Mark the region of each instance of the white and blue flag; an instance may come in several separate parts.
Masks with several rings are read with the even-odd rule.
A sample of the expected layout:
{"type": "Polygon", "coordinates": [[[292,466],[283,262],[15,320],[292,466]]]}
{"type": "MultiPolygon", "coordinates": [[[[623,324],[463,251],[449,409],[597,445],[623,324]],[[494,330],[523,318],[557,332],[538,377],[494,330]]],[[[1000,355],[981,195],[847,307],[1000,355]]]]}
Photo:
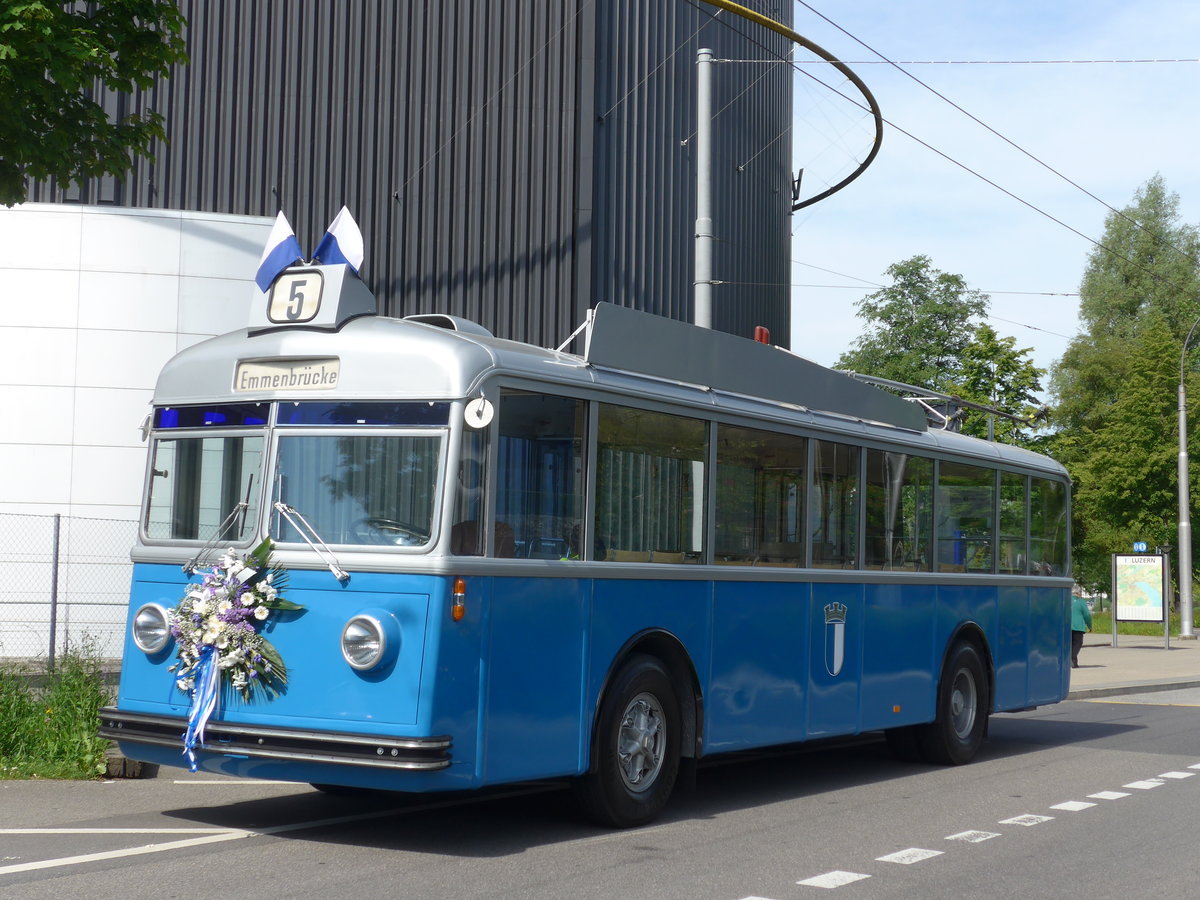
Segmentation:
{"type": "Polygon", "coordinates": [[[282,271],[295,262],[303,259],[303,252],[292,228],[282,211],[280,211],[268,237],[255,279],[261,291],[266,293],[275,279],[282,271]]]}
{"type": "Polygon", "coordinates": [[[344,205],[330,225],[313,253],[313,261],[319,260],[323,264],[330,265],[342,263],[346,264],[357,274],[364,260],[364,244],[362,235],[357,224],[348,209],[344,205]]]}

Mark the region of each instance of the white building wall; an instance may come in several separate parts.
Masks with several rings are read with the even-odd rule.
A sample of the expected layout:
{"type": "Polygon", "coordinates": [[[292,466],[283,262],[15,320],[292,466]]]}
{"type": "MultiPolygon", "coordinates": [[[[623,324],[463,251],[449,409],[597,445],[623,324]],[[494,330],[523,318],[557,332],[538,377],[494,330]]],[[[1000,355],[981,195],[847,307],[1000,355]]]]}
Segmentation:
{"type": "Polygon", "coordinates": [[[272,222],[270,218],[50,204],[27,204],[0,211],[0,563],[9,575],[0,586],[0,658],[46,658],[50,653],[52,608],[56,654],[86,638],[104,658],[121,656],[129,583],[128,551],[134,540],[146,452],[139,428],[147,414],[159,368],[176,352],[207,337],[245,326],[256,289],[252,280],[272,222]],[[59,534],[59,566],[52,567],[56,514],[59,534]]]}
{"type": "Polygon", "coordinates": [[[54,514],[120,519],[136,519],[145,453],[139,432],[159,369],[175,352],[204,338],[245,326],[254,287],[252,280],[272,219],[187,212],[39,204],[27,204],[0,211],[0,342],[5,362],[0,373],[0,407],[5,425],[0,433],[0,513],[54,514]]]}

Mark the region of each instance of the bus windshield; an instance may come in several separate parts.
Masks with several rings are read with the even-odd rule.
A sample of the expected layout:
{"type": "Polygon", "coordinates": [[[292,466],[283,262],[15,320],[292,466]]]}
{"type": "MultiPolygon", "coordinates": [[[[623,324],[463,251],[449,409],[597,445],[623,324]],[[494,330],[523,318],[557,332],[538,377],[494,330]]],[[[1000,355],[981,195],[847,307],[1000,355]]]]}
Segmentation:
{"type": "Polygon", "coordinates": [[[153,540],[219,540],[238,544],[252,536],[257,515],[264,437],[258,435],[214,436],[158,439],[154,443],[145,521],[146,536],[153,540]],[[246,503],[246,508],[238,510],[238,503],[246,503]]]}
{"type": "MultiPolygon", "coordinates": [[[[279,437],[272,501],[282,502],[298,511],[326,543],[414,547],[427,545],[432,537],[443,442],[441,433],[396,435],[288,435],[279,437]]],[[[303,537],[286,517],[276,515],[270,532],[279,542],[301,542],[303,537]]]]}

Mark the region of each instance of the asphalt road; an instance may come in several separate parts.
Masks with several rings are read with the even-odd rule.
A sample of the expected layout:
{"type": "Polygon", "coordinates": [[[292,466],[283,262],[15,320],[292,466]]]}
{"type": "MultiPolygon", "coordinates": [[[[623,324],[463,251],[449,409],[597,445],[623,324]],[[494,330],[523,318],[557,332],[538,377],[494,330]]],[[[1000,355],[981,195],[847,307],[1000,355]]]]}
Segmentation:
{"type": "Polygon", "coordinates": [[[331,797],[304,786],[227,780],[164,769],[157,779],[106,783],[0,782],[0,896],[7,898],[253,898],[406,896],[424,898],[770,898],[1020,898],[1182,898],[1200,895],[1191,861],[1195,843],[1195,810],[1200,804],[1200,689],[1071,701],[1034,712],[993,717],[990,739],[974,764],[950,769],[893,762],[879,741],[739,758],[700,769],[696,791],[678,794],[659,823],[632,831],[605,831],[580,822],[566,790],[517,789],[482,797],[331,797]]]}

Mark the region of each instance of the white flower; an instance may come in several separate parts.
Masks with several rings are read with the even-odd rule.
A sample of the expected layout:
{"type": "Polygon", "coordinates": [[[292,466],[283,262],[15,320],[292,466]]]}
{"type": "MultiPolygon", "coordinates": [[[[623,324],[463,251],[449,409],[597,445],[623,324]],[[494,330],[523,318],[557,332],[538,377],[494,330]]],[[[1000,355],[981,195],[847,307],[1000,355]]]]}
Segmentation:
{"type": "Polygon", "coordinates": [[[217,641],[221,636],[221,629],[219,623],[212,623],[211,621],[206,623],[201,639],[204,644],[215,645],[217,641]]]}
{"type": "Polygon", "coordinates": [[[270,610],[264,606],[260,605],[255,607],[253,614],[256,620],[263,621],[270,615],[270,610]]]}
{"type": "Polygon", "coordinates": [[[241,605],[248,607],[253,605],[256,601],[254,592],[248,591],[243,593],[240,599],[241,605]]]}
{"type": "Polygon", "coordinates": [[[219,602],[217,606],[217,613],[219,614],[227,612],[232,608],[232,603],[227,599],[226,599],[219,602]]]}

